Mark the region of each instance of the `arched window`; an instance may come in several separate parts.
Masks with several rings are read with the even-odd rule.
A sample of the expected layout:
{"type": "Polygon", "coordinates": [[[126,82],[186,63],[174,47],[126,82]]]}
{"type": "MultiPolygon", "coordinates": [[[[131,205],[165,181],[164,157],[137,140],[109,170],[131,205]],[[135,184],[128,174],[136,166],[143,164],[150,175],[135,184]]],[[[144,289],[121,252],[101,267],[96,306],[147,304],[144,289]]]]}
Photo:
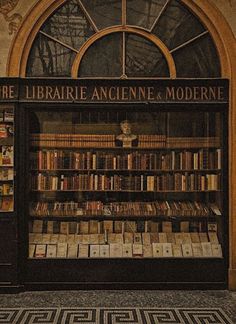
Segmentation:
{"type": "Polygon", "coordinates": [[[214,78],[222,76],[218,54],[210,33],[194,14],[179,0],[68,0],[55,12],[49,17],[41,27],[35,39],[28,59],[26,77],[58,77],[99,78],[176,78],[214,78]]]}

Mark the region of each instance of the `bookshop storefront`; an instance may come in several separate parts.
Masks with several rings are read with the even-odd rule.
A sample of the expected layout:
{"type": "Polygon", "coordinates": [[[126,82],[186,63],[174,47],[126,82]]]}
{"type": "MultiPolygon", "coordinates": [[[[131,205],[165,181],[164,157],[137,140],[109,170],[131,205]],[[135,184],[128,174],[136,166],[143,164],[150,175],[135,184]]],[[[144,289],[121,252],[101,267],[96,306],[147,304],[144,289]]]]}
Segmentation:
{"type": "Polygon", "coordinates": [[[41,287],[116,288],[196,288],[211,289],[236,288],[235,213],[236,194],[233,182],[236,173],[234,160],[235,122],[233,87],[234,81],[231,71],[233,63],[227,50],[232,35],[222,22],[222,36],[213,23],[219,13],[200,1],[198,6],[189,0],[134,1],[130,0],[108,1],[42,0],[35,5],[17,33],[9,56],[8,77],[0,79],[0,142],[1,246],[0,279],[2,287],[41,287]],[[206,16],[205,12],[211,12],[211,18],[206,16]]]}

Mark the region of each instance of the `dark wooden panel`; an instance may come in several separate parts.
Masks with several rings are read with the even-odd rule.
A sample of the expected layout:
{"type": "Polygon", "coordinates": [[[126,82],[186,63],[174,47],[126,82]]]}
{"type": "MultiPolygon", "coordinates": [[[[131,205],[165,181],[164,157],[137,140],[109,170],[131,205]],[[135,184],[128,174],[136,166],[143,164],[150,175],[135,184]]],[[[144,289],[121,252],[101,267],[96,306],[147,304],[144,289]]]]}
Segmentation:
{"type": "Polygon", "coordinates": [[[150,284],[152,283],[166,285],[182,283],[189,284],[197,284],[202,285],[210,283],[216,284],[219,283],[227,283],[227,276],[226,265],[223,259],[188,259],[184,260],[170,259],[148,259],[144,260],[138,259],[130,260],[118,259],[100,260],[96,259],[92,260],[87,260],[28,260],[27,269],[25,273],[25,282],[38,283],[42,282],[46,283],[90,284],[96,284],[100,283],[118,285],[122,283],[133,284],[150,284]]]}

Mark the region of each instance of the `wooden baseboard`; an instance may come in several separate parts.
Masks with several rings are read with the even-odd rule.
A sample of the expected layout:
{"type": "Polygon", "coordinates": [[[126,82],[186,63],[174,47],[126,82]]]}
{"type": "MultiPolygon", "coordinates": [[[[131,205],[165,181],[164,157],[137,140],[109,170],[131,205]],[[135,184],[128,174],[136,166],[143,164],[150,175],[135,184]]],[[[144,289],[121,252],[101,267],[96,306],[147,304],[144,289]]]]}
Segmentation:
{"type": "Polygon", "coordinates": [[[229,290],[235,290],[236,292],[236,269],[229,269],[229,290]]]}

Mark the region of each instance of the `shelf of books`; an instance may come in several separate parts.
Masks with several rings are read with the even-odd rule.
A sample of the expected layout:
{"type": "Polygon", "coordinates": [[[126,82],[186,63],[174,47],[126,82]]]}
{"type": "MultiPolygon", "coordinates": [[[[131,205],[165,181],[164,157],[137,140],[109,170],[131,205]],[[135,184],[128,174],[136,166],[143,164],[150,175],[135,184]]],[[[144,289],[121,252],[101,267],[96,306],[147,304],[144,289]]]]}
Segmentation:
{"type": "Polygon", "coordinates": [[[7,213],[13,212],[14,206],[14,108],[10,105],[0,105],[0,213],[2,216],[7,215],[7,213]]]}
{"type": "Polygon", "coordinates": [[[49,110],[42,110],[31,111],[31,120],[36,121],[30,126],[29,149],[29,195],[30,199],[29,210],[29,258],[41,259],[46,258],[165,258],[223,258],[223,225],[223,170],[222,117],[220,112],[165,112],[156,110],[152,112],[136,110],[131,113],[119,110],[114,117],[110,112],[98,111],[90,112],[90,120],[81,118],[86,115],[78,110],[53,112],[49,110]]]}

